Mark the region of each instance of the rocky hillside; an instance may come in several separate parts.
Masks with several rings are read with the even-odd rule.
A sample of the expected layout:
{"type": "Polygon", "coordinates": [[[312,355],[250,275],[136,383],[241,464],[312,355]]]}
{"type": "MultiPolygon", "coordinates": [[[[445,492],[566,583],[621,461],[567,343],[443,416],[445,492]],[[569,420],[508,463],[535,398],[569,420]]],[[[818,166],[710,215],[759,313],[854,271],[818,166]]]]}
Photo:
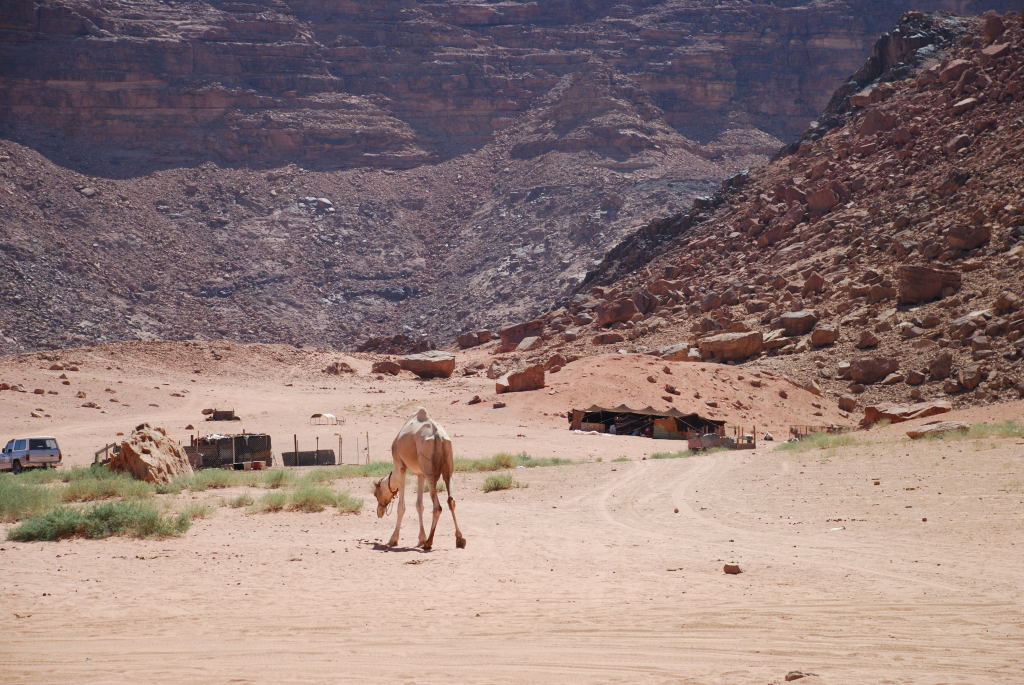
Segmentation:
{"type": "Polygon", "coordinates": [[[956,0],[878,3],[861,0],[815,0],[774,3],[680,0],[556,2],[267,0],[262,2],[38,0],[0,4],[0,136],[0,273],[0,346],[6,351],[136,337],[228,337],[250,341],[312,342],[346,346],[376,334],[443,337],[520,318],[574,288],[610,247],[651,218],[680,211],[730,173],[761,162],[821,110],[838,81],[858,64],[874,37],[911,4],[962,11],[1015,3],[956,0]]]}
{"type": "Polygon", "coordinates": [[[770,165],[728,179],[716,194],[696,200],[691,211],[654,222],[619,245],[571,299],[535,321],[504,329],[496,350],[524,359],[622,349],[651,352],[666,358],[721,361],[780,371],[838,400],[846,411],[881,400],[946,399],[961,405],[1024,397],[1024,44],[1024,14],[965,19],[910,13],[875,46],[871,60],[839,92],[818,124],[770,165]]]}

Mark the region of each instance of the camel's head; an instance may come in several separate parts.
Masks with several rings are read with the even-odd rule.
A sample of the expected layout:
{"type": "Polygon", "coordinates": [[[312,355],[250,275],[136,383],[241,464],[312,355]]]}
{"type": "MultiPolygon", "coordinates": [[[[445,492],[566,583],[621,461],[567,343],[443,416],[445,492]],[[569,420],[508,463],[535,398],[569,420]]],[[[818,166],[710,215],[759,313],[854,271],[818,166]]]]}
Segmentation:
{"type": "Polygon", "coordinates": [[[374,495],[377,501],[377,512],[378,518],[382,518],[385,514],[388,506],[396,494],[390,490],[390,473],[389,475],[376,481],[373,490],[374,495]]]}

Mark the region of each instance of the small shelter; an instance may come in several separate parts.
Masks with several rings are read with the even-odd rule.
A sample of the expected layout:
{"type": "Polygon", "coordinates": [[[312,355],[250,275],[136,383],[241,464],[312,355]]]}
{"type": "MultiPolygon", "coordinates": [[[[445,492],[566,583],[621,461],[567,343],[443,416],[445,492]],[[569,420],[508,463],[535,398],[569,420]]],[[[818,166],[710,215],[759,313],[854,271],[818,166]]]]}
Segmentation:
{"type": "Polygon", "coordinates": [[[311,415],[309,420],[312,425],[340,425],[344,423],[344,419],[339,419],[334,413],[320,412],[311,415]]]}
{"type": "Polygon", "coordinates": [[[699,435],[712,433],[717,434],[725,434],[725,421],[707,418],[695,413],[684,413],[674,409],[656,410],[651,407],[636,409],[622,405],[612,408],[601,407],[596,405],[587,409],[570,411],[568,417],[571,430],[589,430],[627,435],[638,435],[662,439],[674,439],[683,440],[699,435]]]}
{"type": "Polygon", "coordinates": [[[191,445],[184,447],[194,468],[225,467],[246,462],[261,461],[270,466],[273,458],[270,435],[261,433],[244,433],[232,435],[212,434],[199,437],[192,436],[191,445]]]}

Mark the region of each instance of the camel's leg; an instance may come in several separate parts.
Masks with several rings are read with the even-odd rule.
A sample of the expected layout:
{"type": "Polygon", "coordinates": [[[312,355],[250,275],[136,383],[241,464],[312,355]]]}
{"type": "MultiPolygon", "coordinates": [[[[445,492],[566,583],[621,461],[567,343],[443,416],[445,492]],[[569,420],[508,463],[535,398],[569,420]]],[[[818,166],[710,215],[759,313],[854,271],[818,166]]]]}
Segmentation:
{"type": "Polygon", "coordinates": [[[430,475],[428,481],[433,507],[433,518],[429,536],[426,541],[422,546],[425,550],[431,549],[436,527],[441,515],[443,509],[440,503],[437,492],[437,485],[438,475],[430,475]]]}
{"type": "Polygon", "coordinates": [[[393,547],[398,544],[400,528],[406,507],[406,492],[405,488],[406,476],[405,469],[401,469],[399,477],[400,481],[398,497],[399,499],[397,510],[397,517],[395,529],[388,545],[393,547]]]}
{"type": "Polygon", "coordinates": [[[450,480],[450,476],[446,475],[444,479],[446,490],[448,494],[447,501],[449,509],[452,515],[455,528],[456,542],[456,547],[461,549],[466,547],[466,539],[464,538],[458,525],[455,513],[455,501],[452,495],[450,480]]]}
{"type": "Polygon", "coordinates": [[[425,542],[426,538],[423,520],[423,509],[424,511],[423,501],[424,483],[425,479],[423,475],[419,475],[417,478],[417,493],[416,506],[418,514],[419,524],[419,532],[418,543],[421,547],[425,542]]]}

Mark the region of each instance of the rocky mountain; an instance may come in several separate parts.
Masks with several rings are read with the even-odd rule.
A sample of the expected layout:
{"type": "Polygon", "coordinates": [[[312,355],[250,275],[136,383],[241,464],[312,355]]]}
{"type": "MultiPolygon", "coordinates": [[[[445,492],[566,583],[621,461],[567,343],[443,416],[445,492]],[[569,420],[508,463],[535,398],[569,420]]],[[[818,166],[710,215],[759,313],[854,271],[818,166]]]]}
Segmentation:
{"type": "Polygon", "coordinates": [[[312,342],[348,346],[373,335],[445,336],[522,317],[574,288],[610,248],[646,221],[678,211],[738,169],[758,165],[818,114],[838,82],[854,69],[875,37],[912,4],[964,12],[1016,3],[957,0],[877,3],[855,0],[773,2],[678,0],[554,2],[265,0],[261,2],[37,0],[0,5],[0,267],[0,344],[7,351],[135,337],[228,337],[250,341],[312,342]]]}
{"type": "Polygon", "coordinates": [[[912,12],[877,43],[867,64],[838,91],[819,123],[769,165],[729,178],[715,194],[695,200],[692,210],[652,222],[619,244],[563,305],[532,321],[503,329],[495,351],[501,365],[620,349],[653,353],[664,358],[738,363],[785,373],[807,387],[834,398],[846,412],[882,401],[944,400],[956,404],[986,403],[1024,396],[1024,115],[1024,13],[969,19],[912,12]],[[544,339],[524,349],[519,341],[526,334],[544,339]]]}

